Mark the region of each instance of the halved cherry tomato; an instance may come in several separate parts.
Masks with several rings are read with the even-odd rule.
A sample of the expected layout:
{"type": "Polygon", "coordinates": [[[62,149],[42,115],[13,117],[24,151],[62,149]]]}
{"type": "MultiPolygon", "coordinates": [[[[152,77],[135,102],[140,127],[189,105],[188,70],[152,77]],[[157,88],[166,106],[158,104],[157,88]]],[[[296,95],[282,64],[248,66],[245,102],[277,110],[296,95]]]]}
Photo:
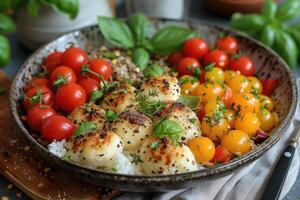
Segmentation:
{"type": "Polygon", "coordinates": [[[186,57],[182,59],[181,59],[176,68],[178,72],[180,77],[184,75],[193,75],[196,69],[200,67],[200,64],[197,59],[190,57],[186,57]]]}
{"type": "Polygon", "coordinates": [[[279,83],[279,82],[280,81],[271,79],[267,79],[265,80],[261,80],[261,82],[263,86],[263,94],[268,96],[272,96],[271,95],[273,92],[277,87],[279,83]]]}
{"type": "Polygon", "coordinates": [[[50,80],[51,86],[58,86],[70,83],[76,83],[77,79],[76,75],[73,70],[69,67],[64,66],[60,66],[56,68],[52,71],[52,72],[50,76],[50,80]]]}
{"type": "Polygon", "coordinates": [[[191,57],[198,59],[199,59],[205,55],[208,51],[209,48],[208,47],[207,43],[203,40],[199,38],[192,38],[188,40],[184,43],[183,50],[183,52],[184,56],[191,57]]]}
{"type": "Polygon", "coordinates": [[[28,110],[36,105],[49,105],[49,106],[53,105],[54,101],[54,96],[52,92],[48,87],[44,86],[40,86],[40,87],[29,89],[26,93],[24,101],[24,105],[27,111],[28,110]]]}
{"type": "Polygon", "coordinates": [[[48,80],[44,78],[36,78],[32,79],[27,85],[25,85],[23,89],[25,92],[33,88],[44,86],[49,87],[50,85],[48,80]]]}
{"type": "Polygon", "coordinates": [[[99,75],[102,75],[104,79],[105,80],[109,80],[109,79],[111,75],[111,67],[109,63],[106,60],[102,59],[93,59],[95,60],[91,60],[89,64],[89,70],[93,71],[91,72],[93,73],[89,72],[86,73],[89,77],[94,79],[98,81],[100,81],[99,75]],[[95,73],[97,74],[92,74],[95,73]]]}
{"type": "Polygon", "coordinates": [[[59,141],[66,139],[72,136],[76,128],[76,126],[67,118],[61,115],[54,115],[45,119],[42,126],[41,131],[43,139],[44,139],[50,142],[54,140],[59,141]]]}
{"type": "Polygon", "coordinates": [[[227,53],[231,53],[229,54],[236,53],[238,49],[238,45],[237,40],[233,37],[228,36],[228,37],[221,38],[217,40],[217,47],[221,50],[225,51],[227,53]]]}
{"type": "Polygon", "coordinates": [[[99,90],[100,86],[99,88],[99,82],[94,79],[88,78],[84,78],[79,81],[78,80],[78,85],[80,85],[85,91],[88,98],[92,92],[98,90],[99,90]]]}
{"type": "Polygon", "coordinates": [[[54,69],[58,66],[60,65],[61,58],[62,52],[58,51],[56,51],[54,52],[49,55],[44,59],[43,64],[45,67],[47,71],[51,73],[53,69],[54,69]]]}
{"type": "Polygon", "coordinates": [[[168,63],[172,66],[176,66],[182,58],[183,56],[181,52],[177,52],[170,54],[167,60],[168,60],[168,63]]]}
{"type": "Polygon", "coordinates": [[[80,106],[86,102],[86,95],[85,91],[80,85],[73,83],[69,83],[69,84],[61,86],[57,91],[55,97],[55,103],[58,107],[60,109],[69,113],[73,111],[77,106],[80,106]]]}
{"type": "Polygon", "coordinates": [[[80,74],[83,65],[84,65],[88,63],[88,56],[82,49],[74,47],[69,47],[61,56],[61,65],[67,66],[73,69],[76,74],[80,74]]]}
{"type": "Polygon", "coordinates": [[[235,60],[231,61],[229,64],[230,69],[236,71],[240,71],[240,73],[246,76],[251,76],[255,73],[256,69],[252,62],[250,58],[246,56],[241,56],[235,60]]]}
{"type": "Polygon", "coordinates": [[[203,60],[204,64],[205,65],[214,64],[216,68],[217,67],[224,69],[226,69],[228,65],[229,61],[227,54],[224,51],[220,50],[212,50],[205,55],[203,60]]]}
{"type": "Polygon", "coordinates": [[[27,116],[26,122],[30,129],[31,129],[36,132],[39,132],[41,129],[42,124],[43,120],[44,120],[49,117],[55,114],[56,114],[55,110],[49,106],[41,106],[37,105],[28,111],[27,116]]]}
{"type": "Polygon", "coordinates": [[[216,164],[223,163],[229,162],[227,161],[231,160],[232,156],[232,155],[226,148],[221,146],[222,145],[218,145],[215,150],[215,154],[212,160],[210,161],[216,164]]]}

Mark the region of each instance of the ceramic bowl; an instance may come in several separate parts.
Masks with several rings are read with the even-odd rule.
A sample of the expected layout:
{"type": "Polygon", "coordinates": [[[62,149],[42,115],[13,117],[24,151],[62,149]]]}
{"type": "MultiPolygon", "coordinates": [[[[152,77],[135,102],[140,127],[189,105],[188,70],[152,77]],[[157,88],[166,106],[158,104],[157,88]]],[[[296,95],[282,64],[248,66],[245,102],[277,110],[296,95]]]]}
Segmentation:
{"type": "Polygon", "coordinates": [[[296,107],[297,97],[296,84],[286,63],[274,52],[260,43],[249,37],[237,32],[214,25],[203,22],[195,21],[184,22],[180,21],[169,21],[159,20],[151,22],[152,30],[171,25],[175,25],[188,27],[200,32],[202,36],[212,44],[219,35],[231,35],[235,37],[239,40],[240,48],[244,54],[251,57],[257,69],[257,76],[264,79],[276,79],[281,82],[272,97],[277,103],[276,112],[278,113],[280,122],[277,128],[273,130],[269,138],[256,148],[252,150],[248,153],[225,164],[197,171],[173,175],[147,176],[140,176],[110,173],[86,168],[81,166],[64,161],[51,153],[35,139],[32,136],[24,124],[20,117],[22,111],[20,102],[23,96],[22,88],[25,84],[29,76],[36,74],[41,71],[41,64],[44,57],[55,50],[64,50],[71,42],[76,45],[89,51],[98,47],[104,42],[103,38],[98,29],[98,26],[92,26],[70,33],[59,38],[39,49],[30,56],[21,67],[15,77],[10,90],[10,112],[15,125],[26,139],[39,154],[44,159],[57,168],[70,172],[80,179],[98,186],[102,186],[129,191],[165,191],[197,186],[207,181],[211,181],[236,171],[246,166],[257,159],[276,143],[285,132],[292,120],[296,107]]]}

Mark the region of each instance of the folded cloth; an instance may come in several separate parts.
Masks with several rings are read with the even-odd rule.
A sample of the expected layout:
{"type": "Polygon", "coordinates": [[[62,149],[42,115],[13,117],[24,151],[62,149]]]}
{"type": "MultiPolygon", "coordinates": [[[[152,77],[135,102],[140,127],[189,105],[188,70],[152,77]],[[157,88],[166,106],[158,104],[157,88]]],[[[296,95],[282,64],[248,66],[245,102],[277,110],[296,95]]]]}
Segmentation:
{"type": "MultiPolygon", "coordinates": [[[[249,165],[234,173],[216,180],[208,181],[203,181],[200,186],[191,189],[179,190],[163,193],[148,194],[138,193],[129,193],[127,192],[117,198],[118,199],[124,199],[133,200],[144,199],[167,200],[172,199],[177,200],[181,199],[196,200],[202,200],[200,199],[211,200],[259,200],[272,173],[281,154],[284,150],[291,135],[294,131],[294,125],[292,122],[291,124],[280,140],[269,150],[261,157],[257,160],[249,165]]],[[[296,179],[299,171],[300,161],[300,145],[298,145],[286,179],[279,199],[282,199],[288,192],[290,190],[296,179]]],[[[300,119],[299,104],[298,102],[295,118],[300,119]]],[[[299,93],[300,80],[298,78],[297,83],[299,93]]]]}

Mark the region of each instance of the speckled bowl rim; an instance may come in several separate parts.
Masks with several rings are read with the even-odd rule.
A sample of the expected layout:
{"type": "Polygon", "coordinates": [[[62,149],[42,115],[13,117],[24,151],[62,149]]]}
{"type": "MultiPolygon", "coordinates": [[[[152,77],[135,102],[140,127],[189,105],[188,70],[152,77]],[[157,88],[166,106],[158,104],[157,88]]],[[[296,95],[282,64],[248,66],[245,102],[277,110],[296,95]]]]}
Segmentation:
{"type": "MultiPolygon", "coordinates": [[[[170,180],[182,182],[220,176],[228,173],[257,159],[275,144],[280,139],[282,135],[287,129],[291,122],[296,110],[298,95],[296,86],[296,82],[288,66],[282,58],[274,51],[260,42],[240,32],[229,29],[219,25],[199,20],[186,20],[182,21],[174,20],[167,20],[161,19],[162,22],[180,22],[197,25],[198,24],[211,27],[230,34],[245,38],[265,50],[270,52],[273,56],[277,57],[278,61],[283,64],[287,72],[289,81],[291,82],[292,92],[291,104],[287,116],[280,124],[277,129],[273,131],[272,135],[277,135],[267,139],[268,143],[265,142],[257,146],[255,151],[250,152],[242,157],[234,159],[225,164],[214,166],[216,167],[178,174],[167,175],[145,176],[121,174],[100,171],[88,168],[72,163],[63,160],[51,153],[33,138],[24,125],[18,113],[17,108],[18,106],[13,99],[14,90],[16,85],[15,79],[18,77],[27,66],[29,60],[39,54],[40,50],[52,44],[53,41],[43,46],[34,52],[22,65],[18,71],[12,83],[9,98],[9,108],[12,119],[23,134],[31,143],[39,153],[43,153],[49,156],[49,160],[69,171],[78,172],[88,175],[96,173],[100,176],[102,180],[112,180],[129,182],[131,181],[136,184],[145,182],[153,184],[160,183],[158,184],[168,183],[170,180]]],[[[75,34],[83,29],[89,28],[93,26],[89,26],[64,35],[56,39],[55,41],[63,40],[70,35],[75,34]]]]}

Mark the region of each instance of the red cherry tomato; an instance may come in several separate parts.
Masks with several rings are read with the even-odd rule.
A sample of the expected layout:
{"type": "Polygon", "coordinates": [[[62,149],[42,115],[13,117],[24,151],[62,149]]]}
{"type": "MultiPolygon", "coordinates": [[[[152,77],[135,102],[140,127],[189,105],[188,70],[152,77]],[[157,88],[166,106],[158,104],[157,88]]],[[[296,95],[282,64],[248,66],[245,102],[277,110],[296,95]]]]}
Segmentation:
{"type": "Polygon", "coordinates": [[[77,80],[76,75],[73,70],[69,67],[64,66],[60,66],[56,68],[52,71],[52,72],[50,76],[50,82],[53,87],[53,83],[56,86],[64,84],[72,83],[76,83],[77,80]]]}
{"type": "Polygon", "coordinates": [[[224,91],[224,94],[222,99],[227,108],[229,108],[232,102],[233,92],[233,90],[232,89],[228,87],[228,89],[227,87],[224,91]]]}
{"type": "Polygon", "coordinates": [[[76,128],[76,126],[67,118],[63,116],[59,115],[54,115],[45,119],[42,126],[41,131],[43,139],[44,139],[50,142],[54,140],[59,141],[66,139],[72,136],[76,128]]]}
{"type": "Polygon", "coordinates": [[[238,49],[238,45],[237,40],[233,37],[227,36],[229,37],[226,37],[218,39],[217,44],[217,48],[226,52],[226,53],[230,53],[231,54],[236,53],[238,49]]]}
{"type": "Polygon", "coordinates": [[[171,54],[170,54],[168,58],[168,63],[172,66],[176,66],[182,58],[183,56],[181,52],[176,52],[171,54]]]}
{"type": "Polygon", "coordinates": [[[230,152],[225,148],[220,145],[218,145],[215,150],[215,154],[213,159],[211,160],[212,162],[217,164],[218,163],[225,163],[229,161],[230,159],[231,161],[232,156],[230,152]]]}
{"type": "MultiPolygon", "coordinates": [[[[95,73],[96,73],[103,76],[104,80],[109,80],[109,79],[111,75],[111,67],[109,63],[105,60],[103,59],[93,59],[95,60],[91,60],[89,64],[89,69],[95,73]]],[[[89,73],[86,74],[91,78],[96,79],[94,80],[100,81],[100,78],[93,74],[89,73]]]]}
{"type": "Polygon", "coordinates": [[[36,132],[38,132],[41,130],[42,122],[47,118],[55,114],[56,114],[55,110],[49,106],[34,106],[33,108],[28,111],[27,116],[27,121],[26,121],[29,128],[36,132]]]}
{"type": "Polygon", "coordinates": [[[99,82],[94,79],[88,78],[84,78],[79,81],[78,80],[78,85],[80,85],[85,91],[88,98],[92,92],[98,90],[99,90],[100,86],[99,88],[99,82]]]}
{"type": "Polygon", "coordinates": [[[72,48],[69,48],[62,54],[61,59],[61,65],[67,66],[73,69],[73,70],[76,74],[80,74],[83,65],[84,65],[88,63],[88,56],[82,49],[74,47],[70,47],[72,48]]]}
{"type": "Polygon", "coordinates": [[[192,39],[188,39],[184,44],[183,48],[183,52],[184,56],[189,57],[191,57],[199,59],[203,57],[208,51],[209,48],[208,47],[207,43],[203,40],[199,38],[190,38],[192,39]]]}
{"type": "Polygon", "coordinates": [[[61,58],[62,52],[56,51],[54,52],[49,55],[44,59],[43,64],[47,70],[49,72],[50,72],[58,66],[60,65],[61,58]]]}
{"type": "Polygon", "coordinates": [[[24,105],[27,111],[28,110],[36,105],[40,105],[39,104],[43,105],[47,105],[52,106],[54,101],[54,96],[52,92],[48,87],[44,86],[40,86],[40,87],[29,89],[26,93],[24,101],[24,105]]]}
{"type": "Polygon", "coordinates": [[[27,85],[25,85],[23,89],[25,92],[33,88],[40,87],[40,86],[44,86],[49,87],[50,85],[48,80],[44,78],[36,78],[32,79],[27,85]]]}
{"type": "Polygon", "coordinates": [[[205,111],[204,106],[200,106],[199,110],[198,111],[198,115],[197,115],[199,120],[201,121],[199,122],[202,122],[204,117],[205,117],[205,111]]]}
{"type": "Polygon", "coordinates": [[[214,63],[215,65],[215,67],[220,67],[218,68],[226,69],[228,65],[229,61],[229,59],[227,55],[224,51],[220,50],[213,50],[209,52],[204,56],[203,64],[204,62],[204,65],[208,65],[214,63]]]}
{"type": "Polygon", "coordinates": [[[265,80],[261,80],[261,81],[263,88],[263,94],[268,96],[272,96],[271,95],[273,92],[277,87],[279,83],[279,81],[277,80],[267,79],[265,80]]]}
{"type": "Polygon", "coordinates": [[[80,85],[73,83],[69,83],[69,84],[61,86],[57,91],[55,97],[55,103],[58,108],[69,113],[73,111],[76,107],[81,105],[85,103],[86,99],[86,95],[85,91],[80,85]]]}
{"type": "Polygon", "coordinates": [[[241,73],[242,74],[246,76],[252,76],[255,72],[255,67],[252,62],[250,58],[246,56],[242,56],[235,60],[234,60],[231,62],[229,64],[230,69],[236,71],[240,71],[241,73]]]}
{"type": "Polygon", "coordinates": [[[201,72],[199,79],[200,83],[204,83],[205,81],[205,71],[204,70],[202,71],[201,72]]]}
{"type": "Polygon", "coordinates": [[[193,75],[196,69],[200,67],[200,64],[197,59],[190,57],[186,57],[182,59],[181,59],[176,68],[179,74],[179,76],[188,75],[193,75]]]}

